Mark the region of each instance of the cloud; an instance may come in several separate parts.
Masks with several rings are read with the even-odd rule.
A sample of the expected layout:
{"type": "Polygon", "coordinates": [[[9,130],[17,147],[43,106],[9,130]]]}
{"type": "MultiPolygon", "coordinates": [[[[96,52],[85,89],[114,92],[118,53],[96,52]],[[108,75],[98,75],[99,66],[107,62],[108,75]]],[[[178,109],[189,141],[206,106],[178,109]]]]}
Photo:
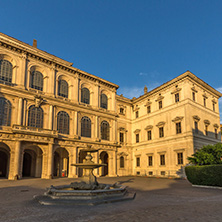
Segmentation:
{"type": "MultiPolygon", "coordinates": [[[[220,117],[220,121],[222,124],[222,97],[218,100],[219,103],[219,107],[220,117]]],[[[218,87],[220,88],[216,88],[216,90],[222,93],[222,87],[218,87]]]]}
{"type": "Polygon", "coordinates": [[[143,72],[140,72],[139,75],[142,76],[147,76],[147,73],[143,72]]]}

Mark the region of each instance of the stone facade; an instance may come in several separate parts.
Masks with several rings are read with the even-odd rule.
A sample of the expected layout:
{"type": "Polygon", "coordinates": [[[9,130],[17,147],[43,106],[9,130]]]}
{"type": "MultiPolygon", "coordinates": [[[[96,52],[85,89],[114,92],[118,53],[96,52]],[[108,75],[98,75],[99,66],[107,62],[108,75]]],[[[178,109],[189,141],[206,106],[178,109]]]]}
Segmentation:
{"type": "Polygon", "coordinates": [[[46,178],[61,176],[67,176],[71,178],[81,176],[83,172],[70,165],[83,161],[85,154],[81,150],[89,145],[100,150],[94,154],[94,162],[108,163],[106,167],[94,171],[97,176],[113,176],[136,175],[159,176],[180,176],[183,170],[183,166],[187,164],[187,157],[204,145],[221,142],[220,122],[218,100],[222,95],[217,91],[188,71],[172,80],[151,91],[144,90],[144,94],[138,98],[129,99],[116,94],[117,85],[73,67],[73,64],[45,52],[15,39],[4,34],[0,33],[0,104],[0,175],[12,179],[17,179],[28,176],[46,178]]]}

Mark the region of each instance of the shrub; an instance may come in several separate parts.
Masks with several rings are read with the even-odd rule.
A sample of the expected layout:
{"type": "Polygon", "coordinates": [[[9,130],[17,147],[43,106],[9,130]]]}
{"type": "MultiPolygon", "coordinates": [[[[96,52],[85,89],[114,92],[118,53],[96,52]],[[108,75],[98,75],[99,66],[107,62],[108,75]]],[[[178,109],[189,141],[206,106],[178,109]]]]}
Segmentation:
{"type": "Polygon", "coordinates": [[[200,165],[209,165],[218,164],[222,164],[222,159],[221,161],[222,153],[222,144],[220,143],[216,143],[218,144],[212,145],[203,146],[203,148],[199,150],[195,153],[191,156],[193,157],[188,157],[188,159],[191,164],[200,165]]]}
{"type": "Polygon", "coordinates": [[[221,186],[222,188],[222,165],[210,165],[206,166],[189,166],[185,167],[185,171],[187,176],[188,181],[195,185],[199,185],[216,186],[221,186]]]}

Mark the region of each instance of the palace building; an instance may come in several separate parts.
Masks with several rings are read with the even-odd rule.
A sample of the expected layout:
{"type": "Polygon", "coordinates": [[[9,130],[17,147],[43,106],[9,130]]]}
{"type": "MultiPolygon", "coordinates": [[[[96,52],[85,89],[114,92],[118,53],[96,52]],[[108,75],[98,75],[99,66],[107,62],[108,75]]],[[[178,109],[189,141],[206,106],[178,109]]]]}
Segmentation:
{"type": "Polygon", "coordinates": [[[48,53],[37,48],[37,44],[35,40],[32,46],[1,33],[0,35],[0,177],[5,177],[11,180],[27,177],[38,177],[47,179],[55,177],[66,176],[70,178],[80,177],[83,173],[71,164],[83,162],[86,154],[83,149],[90,146],[100,150],[93,154],[93,161],[97,163],[107,163],[105,167],[95,170],[96,176],[120,176],[135,175],[158,176],[181,176],[183,172],[183,167],[188,163],[187,158],[204,145],[217,143],[221,141],[220,121],[218,100],[222,94],[188,71],[150,91],[145,86],[143,95],[138,98],[129,99],[117,94],[118,85],[73,67],[73,64],[48,53]]]}

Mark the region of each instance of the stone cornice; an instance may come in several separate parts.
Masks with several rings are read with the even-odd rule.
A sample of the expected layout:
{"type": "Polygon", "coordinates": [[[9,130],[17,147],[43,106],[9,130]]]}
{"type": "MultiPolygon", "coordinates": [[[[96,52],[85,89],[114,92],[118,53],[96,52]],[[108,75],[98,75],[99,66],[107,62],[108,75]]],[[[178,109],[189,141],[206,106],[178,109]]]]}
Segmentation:
{"type": "Polygon", "coordinates": [[[11,50],[20,54],[25,54],[28,58],[32,58],[44,63],[48,65],[54,65],[56,69],[60,69],[68,72],[72,74],[79,74],[81,77],[89,79],[95,82],[97,81],[101,84],[106,86],[107,87],[115,89],[115,90],[119,88],[119,86],[115,84],[98,77],[76,68],[72,67],[73,63],[68,62],[60,58],[41,50],[32,46],[2,33],[0,33],[0,47],[3,47],[9,50],[11,50]]]}

